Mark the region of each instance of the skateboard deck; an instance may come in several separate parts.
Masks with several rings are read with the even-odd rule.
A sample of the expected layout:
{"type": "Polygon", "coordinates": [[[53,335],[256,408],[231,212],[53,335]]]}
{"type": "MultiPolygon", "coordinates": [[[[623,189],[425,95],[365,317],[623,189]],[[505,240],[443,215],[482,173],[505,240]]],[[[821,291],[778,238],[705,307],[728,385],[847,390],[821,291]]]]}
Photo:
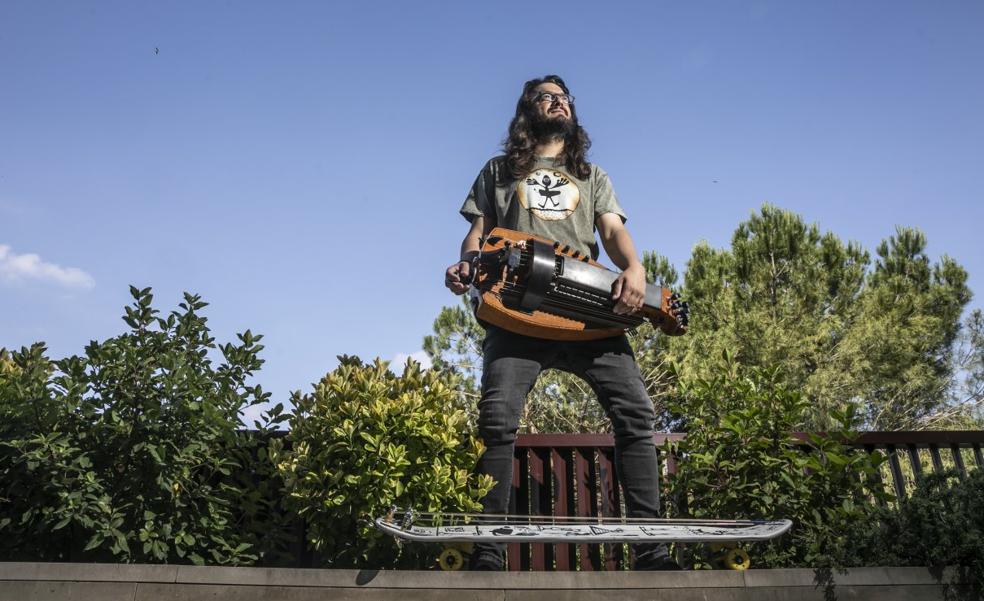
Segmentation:
{"type": "Polygon", "coordinates": [[[686,519],[570,518],[546,516],[490,516],[478,514],[417,514],[392,512],[375,520],[377,529],[397,538],[410,541],[447,543],[454,542],[601,543],[660,542],[712,542],[757,541],[771,539],[787,531],[792,525],[791,520],[704,520],[686,519]]]}

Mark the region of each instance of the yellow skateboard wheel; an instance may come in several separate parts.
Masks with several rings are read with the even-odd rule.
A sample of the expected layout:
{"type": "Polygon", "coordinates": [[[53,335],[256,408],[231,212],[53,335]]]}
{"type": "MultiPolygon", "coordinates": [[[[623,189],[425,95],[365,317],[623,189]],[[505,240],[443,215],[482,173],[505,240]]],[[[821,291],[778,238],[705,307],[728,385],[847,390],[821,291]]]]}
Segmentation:
{"type": "Polygon", "coordinates": [[[750,564],[750,559],[748,553],[744,550],[740,548],[733,548],[724,555],[723,564],[725,568],[733,570],[745,570],[749,568],[750,564]]]}
{"type": "Polygon", "coordinates": [[[464,566],[464,558],[462,553],[460,550],[453,548],[446,548],[439,554],[438,561],[439,566],[442,571],[458,571],[464,566]]]}

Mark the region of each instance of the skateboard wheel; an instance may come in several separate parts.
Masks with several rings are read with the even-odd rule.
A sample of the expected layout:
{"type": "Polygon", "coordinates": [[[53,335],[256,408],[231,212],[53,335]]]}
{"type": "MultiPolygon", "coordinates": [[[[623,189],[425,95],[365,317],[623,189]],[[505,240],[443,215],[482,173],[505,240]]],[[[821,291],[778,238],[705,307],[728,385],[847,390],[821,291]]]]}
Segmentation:
{"type": "Polygon", "coordinates": [[[439,566],[442,571],[458,571],[464,566],[464,560],[462,552],[454,548],[446,548],[439,554],[438,561],[439,566]]]}
{"type": "Polygon", "coordinates": [[[746,570],[750,565],[750,559],[748,553],[744,550],[739,548],[735,548],[728,551],[725,555],[723,561],[724,567],[733,570],[746,570]]]}

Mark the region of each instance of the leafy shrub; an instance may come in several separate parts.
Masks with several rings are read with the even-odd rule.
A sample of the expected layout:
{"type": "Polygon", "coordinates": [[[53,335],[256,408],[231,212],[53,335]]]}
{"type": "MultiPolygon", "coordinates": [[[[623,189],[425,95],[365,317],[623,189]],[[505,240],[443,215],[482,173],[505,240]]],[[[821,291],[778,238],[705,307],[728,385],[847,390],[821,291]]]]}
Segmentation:
{"type": "MultiPolygon", "coordinates": [[[[870,455],[847,444],[858,435],[851,429],[853,412],[834,412],[831,417],[845,429],[841,432],[810,436],[805,443],[789,434],[799,429],[807,417],[808,402],[802,395],[781,385],[778,373],[757,368],[742,368],[726,355],[724,369],[712,379],[684,382],[681,401],[672,408],[683,415],[688,437],[665,450],[680,456],[679,471],[670,480],[669,492],[675,514],[703,518],[792,519],[794,524],[792,531],[770,542],[754,544],[752,554],[760,567],[812,566],[819,567],[844,565],[849,547],[844,543],[855,524],[864,523],[874,508],[872,501],[887,498],[880,488],[867,485],[884,459],[878,452],[870,455]]],[[[694,564],[708,563],[709,551],[700,545],[689,550],[694,564]]]]}
{"type": "Polygon", "coordinates": [[[358,358],[342,356],[338,367],[324,377],[311,394],[294,393],[295,414],[290,418],[289,449],[275,453],[288,491],[290,503],[307,522],[309,542],[332,567],[425,567],[434,549],[421,545],[407,545],[401,550],[392,539],[376,531],[371,521],[395,505],[420,511],[479,511],[479,501],[492,487],[491,479],[470,474],[483,448],[468,426],[466,416],[456,405],[458,397],[449,379],[433,370],[422,371],[417,363],[409,363],[400,377],[392,373],[382,361],[364,365],[358,358]]]}
{"type": "Polygon", "coordinates": [[[276,513],[276,497],[249,486],[248,480],[259,464],[249,462],[262,456],[262,439],[239,430],[239,414],[246,408],[265,401],[270,395],[246,382],[261,365],[259,337],[246,330],[237,344],[216,345],[199,311],[207,305],[197,296],[187,294],[179,309],[162,318],[153,307],[150,289],[130,289],[134,300],[122,317],[131,330],[122,335],[86,346],[85,354],[51,362],[40,344],[10,355],[0,366],[0,540],[0,558],[9,559],[66,560],[250,564],[278,538],[271,532],[257,532],[256,512],[276,513]],[[209,355],[217,347],[225,359],[216,367],[209,355]]]}
{"type": "Polygon", "coordinates": [[[984,470],[976,469],[963,478],[956,470],[919,476],[914,490],[910,497],[894,506],[881,507],[865,528],[855,536],[856,554],[853,565],[882,565],[929,566],[941,579],[944,567],[953,566],[958,568],[958,580],[970,586],[971,598],[979,599],[984,593],[984,470]]]}
{"type": "Polygon", "coordinates": [[[9,354],[5,351],[0,362],[0,557],[7,560],[66,559],[77,557],[79,546],[71,544],[74,530],[82,525],[112,540],[115,547],[126,545],[125,536],[120,531],[118,542],[116,533],[120,519],[103,484],[92,472],[92,458],[77,445],[78,439],[65,432],[76,419],[71,408],[62,406],[49,388],[49,379],[55,367],[45,355],[45,346],[40,343],[9,354]]]}

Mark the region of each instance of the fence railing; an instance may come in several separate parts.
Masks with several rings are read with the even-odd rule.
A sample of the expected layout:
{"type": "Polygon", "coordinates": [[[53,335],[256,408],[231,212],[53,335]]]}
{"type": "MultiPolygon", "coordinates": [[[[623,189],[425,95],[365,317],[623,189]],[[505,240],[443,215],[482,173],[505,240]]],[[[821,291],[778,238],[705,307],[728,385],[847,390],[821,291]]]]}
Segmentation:
{"type": "MultiPolygon", "coordinates": [[[[595,517],[620,517],[622,512],[621,492],[615,475],[613,436],[604,434],[528,434],[518,436],[515,453],[510,511],[514,514],[595,517]]],[[[880,481],[899,498],[907,496],[917,475],[930,470],[939,472],[952,467],[964,474],[970,466],[984,467],[984,431],[915,431],[911,432],[872,432],[863,434],[854,444],[869,453],[879,450],[889,457],[880,481]]],[[[617,570],[624,568],[628,556],[624,545],[518,544],[508,545],[509,567],[515,571],[617,570]]],[[[685,434],[655,434],[655,441],[660,453],[660,469],[663,478],[676,471],[677,459],[661,452],[665,442],[682,440],[685,434]]],[[[805,441],[808,435],[796,434],[805,441]]]]}

